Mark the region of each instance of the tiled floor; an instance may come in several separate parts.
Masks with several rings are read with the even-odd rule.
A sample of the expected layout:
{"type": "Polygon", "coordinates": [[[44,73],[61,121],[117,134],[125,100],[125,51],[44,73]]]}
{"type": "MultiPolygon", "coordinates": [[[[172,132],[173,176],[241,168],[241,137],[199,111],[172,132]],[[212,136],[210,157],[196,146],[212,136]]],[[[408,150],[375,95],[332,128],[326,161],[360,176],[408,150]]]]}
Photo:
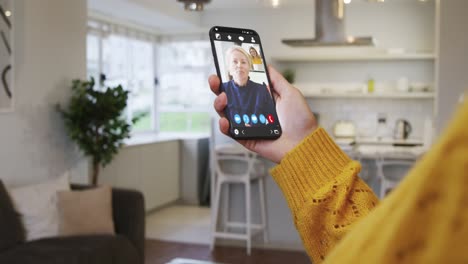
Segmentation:
{"type": "Polygon", "coordinates": [[[157,211],[151,214],[146,217],[146,237],[148,238],[169,241],[202,244],[208,245],[210,240],[210,208],[193,206],[179,205],[175,205],[157,211]]]}

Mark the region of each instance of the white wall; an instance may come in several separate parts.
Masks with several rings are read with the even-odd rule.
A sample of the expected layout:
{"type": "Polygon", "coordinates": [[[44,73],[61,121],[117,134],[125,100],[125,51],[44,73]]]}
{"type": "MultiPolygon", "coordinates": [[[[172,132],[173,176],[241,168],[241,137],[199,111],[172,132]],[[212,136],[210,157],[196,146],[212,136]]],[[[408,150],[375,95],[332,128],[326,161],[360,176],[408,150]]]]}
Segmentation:
{"type": "MultiPolygon", "coordinates": [[[[9,49],[12,45],[12,38],[10,33],[11,31],[6,22],[2,19],[0,19],[0,30],[2,39],[0,47],[0,71],[3,76],[4,70],[9,66],[11,66],[12,61],[12,57],[10,54],[9,49]],[[3,36],[5,39],[5,44],[4,46],[3,36]]],[[[4,111],[9,109],[12,105],[12,100],[8,96],[7,91],[8,86],[11,86],[12,80],[11,69],[10,72],[7,71],[5,76],[7,85],[7,87],[4,87],[3,80],[0,84],[0,111],[4,111]]],[[[0,0],[0,5],[6,12],[11,10],[10,1],[0,0]]]]}
{"type": "Polygon", "coordinates": [[[360,36],[372,35],[377,39],[379,47],[392,48],[404,48],[410,50],[434,50],[434,40],[435,6],[432,0],[424,2],[406,0],[404,1],[385,1],[385,3],[368,3],[362,2],[349,5],[346,15],[346,21],[347,33],[350,35],[360,36]]]}
{"type": "MultiPolygon", "coordinates": [[[[434,6],[433,2],[423,3],[412,1],[380,4],[370,3],[358,3],[347,6],[345,24],[348,35],[363,36],[370,35],[375,37],[378,42],[378,47],[387,48],[404,48],[410,50],[433,50],[434,42],[434,6]]],[[[254,29],[260,34],[267,59],[276,55],[289,52],[291,48],[281,43],[281,39],[288,38],[313,38],[315,34],[314,8],[312,0],[309,6],[272,9],[228,10],[206,10],[202,16],[202,26],[209,27],[216,25],[222,26],[243,27],[254,29]]]]}
{"type": "Polygon", "coordinates": [[[425,119],[432,119],[433,98],[416,99],[408,98],[410,99],[381,98],[377,99],[367,98],[309,98],[308,102],[314,112],[319,114],[319,119],[320,125],[326,129],[329,133],[332,133],[334,124],[338,120],[349,120],[356,124],[357,130],[357,135],[361,137],[372,137],[376,135],[379,114],[386,114],[386,123],[387,127],[386,136],[391,138],[393,135],[394,127],[397,120],[404,119],[410,122],[412,130],[409,136],[411,138],[422,141],[425,135],[424,126],[425,119]]]}
{"type": "Polygon", "coordinates": [[[464,92],[468,91],[468,76],[467,72],[468,66],[468,32],[467,28],[468,22],[468,18],[466,14],[468,10],[468,1],[464,0],[439,0],[440,11],[439,16],[438,57],[437,71],[438,77],[438,99],[437,104],[438,114],[436,127],[439,134],[447,124],[451,117],[460,96],[464,92]]]}
{"type": "MultiPolygon", "coordinates": [[[[275,62],[270,58],[279,57],[285,57],[292,54],[308,54],[312,52],[319,55],[326,53],[336,54],[347,51],[364,52],[362,48],[292,48],[282,44],[281,40],[285,38],[313,38],[315,33],[314,24],[314,0],[309,5],[299,8],[295,7],[263,10],[254,9],[250,10],[210,11],[205,13],[202,18],[202,24],[207,27],[214,25],[224,25],[236,27],[246,27],[256,29],[262,37],[265,53],[269,62],[274,64],[281,70],[287,68],[295,69],[296,75],[296,86],[300,88],[306,84],[314,83],[359,84],[365,84],[368,79],[373,78],[379,86],[395,87],[397,80],[404,76],[411,83],[424,83],[434,85],[435,62],[433,59],[421,60],[365,61],[298,62],[275,62]],[[238,16],[239,12],[243,14],[241,20],[238,16]]],[[[416,1],[405,1],[393,2],[389,1],[383,4],[362,2],[354,2],[346,7],[346,30],[348,35],[361,36],[373,36],[377,41],[377,48],[382,50],[390,48],[404,49],[410,52],[418,51],[433,52],[435,40],[435,5],[433,1],[424,3],[416,1]]],[[[328,121],[324,125],[327,129],[338,119],[344,118],[359,121],[367,121],[357,129],[366,130],[377,123],[377,112],[388,112],[391,117],[388,123],[392,129],[394,124],[393,119],[399,118],[403,114],[397,109],[407,109],[419,115],[411,117],[415,128],[412,136],[421,138],[423,133],[423,124],[426,117],[432,118],[434,105],[426,100],[406,100],[394,101],[387,107],[380,107],[380,101],[368,100],[345,100],[351,111],[361,107],[368,117],[363,120],[362,115],[349,116],[345,117],[342,114],[351,112],[340,110],[344,100],[325,100],[323,104],[319,104],[320,100],[309,100],[312,109],[321,113],[324,120],[328,121]]]]}
{"type": "Polygon", "coordinates": [[[64,102],[70,93],[70,84],[72,79],[86,77],[86,27],[87,13],[85,0],[43,0],[39,1],[29,0],[15,0],[13,25],[15,33],[14,40],[14,52],[15,108],[13,112],[0,114],[0,178],[8,184],[16,185],[43,181],[48,178],[53,178],[70,169],[74,169],[74,176],[83,175],[87,169],[86,163],[80,163],[80,156],[72,143],[68,139],[64,131],[60,116],[54,111],[54,103],[59,102],[64,102]]]}

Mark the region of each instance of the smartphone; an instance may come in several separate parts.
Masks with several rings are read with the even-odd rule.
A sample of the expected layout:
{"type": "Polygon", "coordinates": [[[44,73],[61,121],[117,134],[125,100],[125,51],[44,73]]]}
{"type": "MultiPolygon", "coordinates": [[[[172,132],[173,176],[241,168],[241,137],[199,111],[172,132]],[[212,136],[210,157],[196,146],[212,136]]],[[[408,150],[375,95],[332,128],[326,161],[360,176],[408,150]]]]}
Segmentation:
{"type": "Polygon", "coordinates": [[[225,111],[225,115],[228,120],[230,125],[229,132],[231,137],[235,139],[275,139],[280,137],[282,132],[278,117],[276,110],[276,105],[273,94],[264,53],[259,35],[256,31],[248,29],[215,26],[210,29],[209,34],[217,74],[221,81],[220,90],[226,93],[228,102],[225,111]]]}

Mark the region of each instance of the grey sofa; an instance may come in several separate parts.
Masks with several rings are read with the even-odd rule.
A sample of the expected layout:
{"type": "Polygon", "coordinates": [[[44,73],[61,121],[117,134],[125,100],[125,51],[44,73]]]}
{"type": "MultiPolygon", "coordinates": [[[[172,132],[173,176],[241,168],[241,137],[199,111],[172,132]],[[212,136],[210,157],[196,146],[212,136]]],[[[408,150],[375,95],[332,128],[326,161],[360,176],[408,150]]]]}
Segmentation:
{"type": "MultiPolygon", "coordinates": [[[[21,216],[16,213],[10,198],[1,180],[0,181],[0,263],[17,264],[27,264],[31,263],[38,264],[44,263],[51,264],[83,264],[87,263],[94,264],[124,264],[128,263],[137,264],[144,264],[144,241],[145,223],[144,200],[141,192],[113,188],[112,193],[113,213],[116,235],[93,235],[46,238],[28,242],[24,242],[24,230],[21,220],[21,216]]],[[[74,185],[71,189],[80,190],[90,188],[86,186],[78,186],[74,185]]]]}

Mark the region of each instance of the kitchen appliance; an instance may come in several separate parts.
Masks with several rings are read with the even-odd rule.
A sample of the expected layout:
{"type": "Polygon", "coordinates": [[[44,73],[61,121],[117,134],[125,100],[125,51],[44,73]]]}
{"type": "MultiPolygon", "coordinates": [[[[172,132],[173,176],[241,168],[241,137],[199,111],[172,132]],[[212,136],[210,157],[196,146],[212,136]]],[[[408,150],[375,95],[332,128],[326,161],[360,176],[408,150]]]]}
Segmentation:
{"type": "Polygon", "coordinates": [[[342,121],[338,121],[334,124],[333,131],[334,137],[338,139],[340,138],[343,139],[354,139],[356,135],[356,127],[354,123],[350,121],[346,121],[340,120],[342,121]]]}
{"type": "Polygon", "coordinates": [[[373,37],[361,37],[347,36],[345,32],[344,21],[344,0],[315,0],[315,38],[311,39],[286,39],[282,40],[283,43],[295,47],[318,46],[371,46],[375,45],[375,41],[373,37]]]}
{"type": "Polygon", "coordinates": [[[334,124],[333,129],[333,134],[335,139],[335,143],[344,151],[350,155],[352,155],[354,147],[356,134],[356,128],[353,122],[349,121],[338,121],[334,124]]]}
{"type": "Polygon", "coordinates": [[[412,126],[411,125],[407,120],[403,119],[400,119],[396,121],[394,132],[394,138],[399,140],[403,140],[408,138],[412,130],[412,126]]]}

